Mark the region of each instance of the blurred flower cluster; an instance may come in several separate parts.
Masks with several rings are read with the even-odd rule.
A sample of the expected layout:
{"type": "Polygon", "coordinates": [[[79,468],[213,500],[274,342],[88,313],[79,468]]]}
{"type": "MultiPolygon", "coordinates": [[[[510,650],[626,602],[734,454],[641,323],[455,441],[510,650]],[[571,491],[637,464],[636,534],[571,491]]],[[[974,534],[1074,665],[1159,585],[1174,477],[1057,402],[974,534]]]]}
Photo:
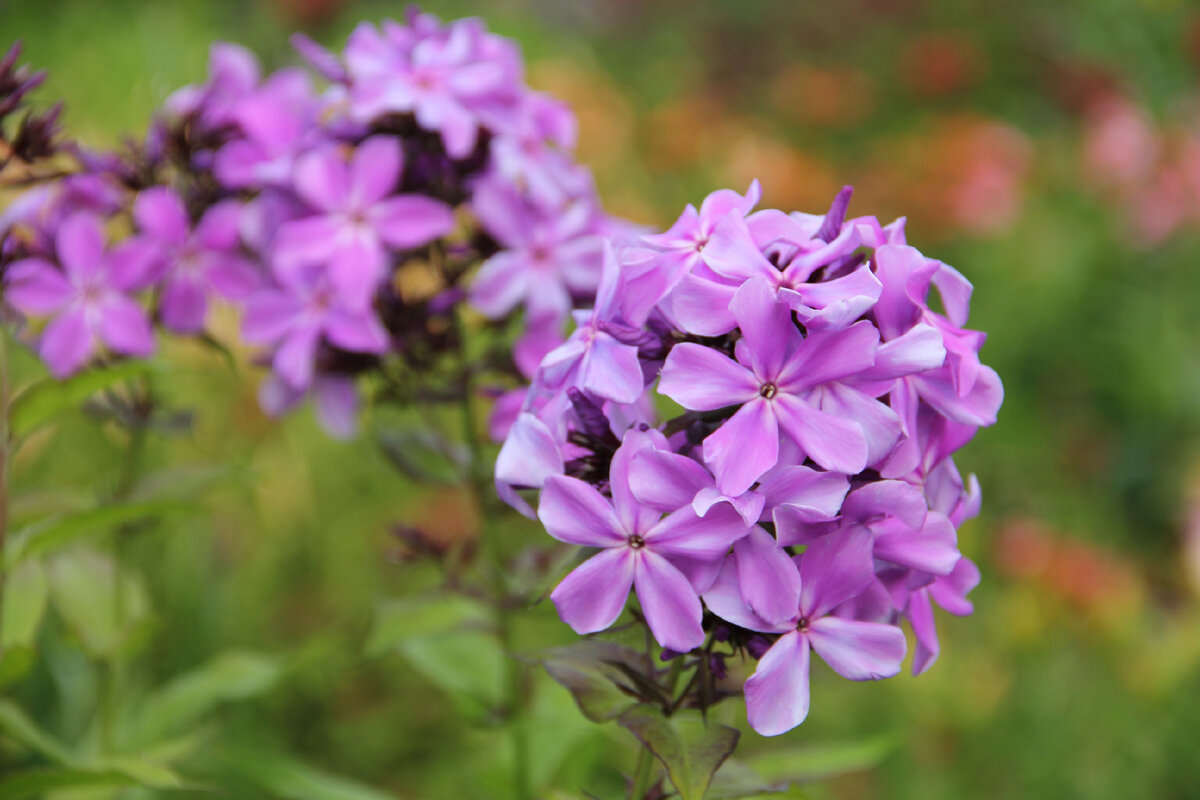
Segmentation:
{"type": "Polygon", "coordinates": [[[1081,170],[1092,188],[1115,205],[1125,220],[1124,226],[1138,245],[1148,248],[1161,244],[1182,229],[1198,227],[1200,220],[1200,113],[1194,108],[1175,123],[1158,124],[1146,109],[1113,88],[1095,96],[1084,111],[1081,170]]]}
{"type": "Polygon", "coordinates": [[[556,540],[599,549],[564,579],[550,595],[564,620],[581,634],[606,630],[623,614],[632,587],[645,622],[667,657],[695,658],[713,681],[725,675],[725,658],[744,652],[759,661],[745,688],[750,724],[763,735],[779,734],[800,724],[808,714],[810,649],[848,679],[875,679],[898,674],[907,648],[900,621],[907,620],[917,640],[913,672],[926,670],[939,654],[932,605],[965,615],[979,572],[958,550],[956,528],[979,510],[979,485],[961,477],[951,456],[982,426],[993,424],[1004,393],[996,373],[978,360],[985,334],[965,328],[972,285],[957,271],[907,245],[903,219],[883,227],[874,217],[845,218],[852,190],[842,189],[825,215],[754,210],[761,192],[755,182],[746,194],[718,190],[663,233],[608,247],[595,307],[575,313],[576,331],[542,360],[497,461],[496,478],[502,497],[529,515],[534,512],[520,490],[541,489],[535,513],[556,540]]]}
{"type": "Polygon", "coordinates": [[[383,391],[410,392],[413,372],[429,371],[461,343],[459,311],[465,302],[501,325],[522,310],[525,328],[516,352],[534,354],[502,368],[529,375],[542,354],[556,345],[571,309],[591,303],[600,274],[601,236],[625,229],[601,210],[589,172],[574,160],[575,119],[564,105],[525,86],[518,48],[471,19],[445,23],[411,9],[405,21],[358,25],[338,55],[299,35],[293,41],[312,69],[286,68],[265,75],[252,53],[220,42],[212,47],[208,80],[171,94],[144,139],[116,153],[77,152],[72,174],[24,194],[4,216],[5,302],[39,324],[36,346],[52,373],[63,378],[97,358],[150,355],[154,347],[153,326],[211,341],[212,306],[227,301],[243,310],[241,340],[264,349],[272,373],[259,392],[264,409],[280,413],[310,394],[329,432],[348,436],[355,428],[362,373],[382,376],[383,391]]]}

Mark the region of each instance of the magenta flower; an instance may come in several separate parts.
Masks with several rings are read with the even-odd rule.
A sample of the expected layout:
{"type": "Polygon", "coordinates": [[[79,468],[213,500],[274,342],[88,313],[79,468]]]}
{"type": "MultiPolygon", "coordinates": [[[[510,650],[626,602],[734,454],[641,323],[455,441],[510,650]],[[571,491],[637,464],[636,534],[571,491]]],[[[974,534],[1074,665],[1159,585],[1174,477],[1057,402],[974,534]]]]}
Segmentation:
{"type": "Polygon", "coordinates": [[[248,298],[243,325],[243,337],[250,344],[277,345],[272,362],[274,370],[293,390],[306,390],[312,381],[317,349],[323,338],[345,350],[364,353],[382,353],[388,348],[389,340],[386,332],[371,310],[347,306],[319,269],[305,268],[281,275],[282,288],[261,290],[248,298]]]}
{"type": "Polygon", "coordinates": [[[451,231],[454,224],[453,212],[444,202],[418,195],[389,195],[399,182],[402,170],[402,152],[398,140],[389,136],[374,136],[358,145],[348,163],[333,146],[305,154],[297,162],[292,178],[297,192],[318,213],[282,224],[272,246],[278,267],[285,270],[308,264],[327,264],[331,283],[350,307],[365,307],[383,279],[388,260],[385,246],[402,249],[421,246],[451,231]]]}
{"type": "Polygon", "coordinates": [[[145,311],[127,293],[146,286],[150,264],[143,251],[129,248],[106,249],[101,221],[90,213],[81,212],[67,219],[56,232],[56,250],[62,269],[41,258],[24,259],[11,265],[6,276],[5,297],[10,304],[29,315],[53,315],[41,336],[39,352],[52,374],[61,379],[79,369],[100,342],[116,353],[142,357],[150,355],[154,348],[153,336],[145,311]]]}
{"type": "Polygon", "coordinates": [[[980,573],[975,564],[966,558],[961,558],[949,576],[940,577],[924,587],[913,591],[909,597],[905,613],[911,623],[916,642],[912,670],[914,675],[919,675],[928,669],[937,659],[940,649],[933,612],[933,602],[955,616],[966,616],[973,613],[973,604],[965,597],[980,583],[980,573]]]}
{"type": "Polygon", "coordinates": [[[143,235],[133,240],[152,248],[162,273],[161,284],[160,316],[166,329],[179,333],[195,333],[202,329],[207,314],[209,297],[215,293],[230,299],[244,298],[260,284],[261,280],[251,264],[237,253],[240,205],[233,201],[222,202],[210,208],[193,231],[181,200],[175,192],[165,187],[154,187],[141,193],[134,204],[133,214],[143,235]]]}
{"type": "Polygon", "coordinates": [[[572,294],[587,295],[596,292],[602,269],[602,241],[596,232],[593,210],[582,203],[562,209],[542,209],[525,202],[513,188],[490,181],[479,184],[471,206],[482,225],[503,248],[480,267],[471,287],[471,304],[487,317],[496,318],[506,315],[523,302],[529,319],[564,319],[573,307],[572,294]]]}
{"type": "Polygon", "coordinates": [[[745,535],[748,527],[730,506],[714,507],[706,517],[700,517],[688,506],[665,516],[638,503],[632,496],[628,464],[639,448],[649,446],[649,435],[631,431],[614,457],[610,472],[611,502],[584,481],[564,476],[547,477],[537,514],[549,533],[560,541],[603,549],[568,575],[550,595],[564,621],[579,633],[592,633],[611,626],[623,609],[631,587],[635,589],[649,627],[660,645],[683,653],[703,643],[705,636],[700,624],[702,613],[700,601],[686,576],[669,560],[674,557],[713,561],[721,558],[735,541],[745,535]]]}
{"type": "Polygon", "coordinates": [[[388,112],[412,113],[423,128],[441,133],[447,154],[455,158],[465,158],[475,148],[481,121],[479,112],[499,99],[511,103],[516,97],[508,94],[514,77],[507,59],[488,58],[481,50],[483,32],[467,21],[453,24],[443,32],[412,40],[418,32],[399,29],[385,30],[386,37],[364,22],[350,36],[345,55],[348,71],[353,81],[351,96],[352,109],[356,118],[365,122],[388,112]],[[397,33],[409,34],[398,41],[397,33]]]}
{"type": "Polygon", "coordinates": [[[781,430],[822,468],[855,475],[866,467],[871,450],[886,452],[899,434],[899,422],[892,410],[841,381],[873,366],[879,332],[867,320],[838,331],[814,331],[804,338],[792,321],[788,308],[777,300],[768,282],[754,278],[738,290],[731,307],[743,335],[736,348],[737,362],[710,348],[688,342],[673,347],[664,364],[659,391],[689,409],[705,411],[740,405],[736,413],[704,441],[704,455],[725,495],[741,494],[778,461],[781,430]]]}
{"type": "Polygon", "coordinates": [[[312,93],[307,75],[299,70],[290,69],[277,72],[260,86],[233,104],[230,114],[245,136],[229,142],[216,153],[214,171],[221,182],[232,187],[287,186],[295,161],[306,145],[318,140],[320,130],[317,124],[317,103],[312,93]]]}
{"type": "Polygon", "coordinates": [[[903,631],[892,625],[843,618],[829,614],[838,606],[857,597],[874,582],[871,536],[865,531],[859,530],[823,537],[797,557],[801,590],[795,615],[784,624],[773,625],[760,618],[744,605],[736,571],[727,567],[715,587],[704,595],[705,604],[717,615],[741,627],[762,632],[783,633],[760,659],[755,674],[744,684],[749,723],[759,733],[770,736],[781,734],[801,724],[808,715],[810,650],[815,650],[835,672],[852,680],[872,680],[894,676],[900,671],[907,647],[903,631]]]}

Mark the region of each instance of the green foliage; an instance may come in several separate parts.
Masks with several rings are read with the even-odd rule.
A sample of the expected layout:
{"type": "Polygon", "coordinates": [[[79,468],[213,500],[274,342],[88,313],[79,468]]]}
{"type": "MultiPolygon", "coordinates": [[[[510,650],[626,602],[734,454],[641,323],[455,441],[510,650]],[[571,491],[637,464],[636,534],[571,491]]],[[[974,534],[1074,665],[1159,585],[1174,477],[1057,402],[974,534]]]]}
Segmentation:
{"type": "Polygon", "coordinates": [[[626,710],[619,718],[620,724],[632,732],[666,767],[669,778],[683,800],[702,800],[716,771],[735,749],[740,735],[738,731],[727,726],[703,720],[699,716],[684,712],[666,718],[656,710],[641,706],[626,710]]]}
{"type": "Polygon", "coordinates": [[[125,361],[114,365],[86,370],[62,381],[47,377],[36,382],[14,398],[10,411],[10,426],[13,437],[20,440],[38,428],[69,412],[76,410],[83,402],[96,393],[135,378],[143,377],[161,369],[155,362],[143,361],[125,361]]]}

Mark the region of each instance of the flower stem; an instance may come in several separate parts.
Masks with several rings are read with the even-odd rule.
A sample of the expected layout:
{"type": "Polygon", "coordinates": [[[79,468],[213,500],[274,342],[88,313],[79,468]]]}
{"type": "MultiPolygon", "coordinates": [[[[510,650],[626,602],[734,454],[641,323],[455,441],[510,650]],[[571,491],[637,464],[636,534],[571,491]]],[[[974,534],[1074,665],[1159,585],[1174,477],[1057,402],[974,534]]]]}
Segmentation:
{"type": "Polygon", "coordinates": [[[634,773],[633,784],[631,789],[630,800],[645,800],[650,787],[654,757],[646,746],[642,745],[639,750],[634,773]]]}
{"type": "Polygon", "coordinates": [[[473,370],[466,353],[466,332],[460,315],[456,315],[461,375],[461,401],[463,437],[469,453],[468,482],[480,528],[480,552],[496,615],[495,622],[500,645],[505,657],[505,718],[508,725],[513,751],[513,773],[515,796],[521,800],[531,800],[533,796],[529,774],[529,743],[524,712],[527,679],[525,665],[512,655],[512,631],[511,600],[502,562],[503,558],[498,532],[492,523],[494,513],[490,475],[481,440],[476,427],[477,422],[473,370]]]}
{"type": "Polygon", "coordinates": [[[0,330],[0,642],[2,640],[3,605],[6,573],[5,553],[8,523],[9,464],[11,436],[9,415],[10,407],[10,393],[7,332],[0,330]]]}

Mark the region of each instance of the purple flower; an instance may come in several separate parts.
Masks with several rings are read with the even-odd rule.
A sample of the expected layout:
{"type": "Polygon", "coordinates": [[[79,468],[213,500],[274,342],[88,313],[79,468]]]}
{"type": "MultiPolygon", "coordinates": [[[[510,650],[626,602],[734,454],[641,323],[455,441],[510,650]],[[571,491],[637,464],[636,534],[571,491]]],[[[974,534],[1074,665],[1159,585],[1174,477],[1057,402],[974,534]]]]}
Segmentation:
{"type": "Polygon", "coordinates": [[[275,371],[292,390],[306,390],[313,379],[315,355],[323,338],[343,350],[365,353],[383,353],[390,343],[386,332],[371,310],[347,306],[318,268],[302,268],[282,275],[280,288],[260,290],[248,299],[243,324],[243,337],[250,344],[276,345],[272,363],[275,371]]]}
{"type": "Polygon", "coordinates": [[[602,269],[602,240],[595,234],[593,210],[582,204],[574,204],[563,209],[542,209],[524,201],[513,187],[489,181],[478,185],[471,205],[479,221],[503,248],[480,267],[471,286],[471,305],[490,318],[503,317],[523,302],[529,319],[564,319],[572,308],[572,295],[590,295],[596,291],[602,269]]]}
{"type": "Polygon", "coordinates": [[[481,112],[498,102],[508,104],[514,101],[512,64],[508,58],[488,58],[479,28],[467,22],[459,22],[434,35],[420,36],[419,32],[393,28],[382,34],[365,22],[353,32],[345,52],[347,68],[352,80],[351,103],[355,118],[366,121],[389,112],[412,113],[423,128],[441,133],[447,154],[455,158],[465,158],[475,147],[481,122],[481,112]]]}
{"type": "Polygon", "coordinates": [[[899,433],[899,421],[889,408],[840,381],[872,367],[879,334],[867,320],[838,331],[814,331],[804,338],[793,323],[788,308],[779,302],[767,281],[753,278],[738,290],[731,307],[743,335],[736,348],[736,362],[713,349],[687,342],[674,347],[665,361],[658,390],[690,410],[706,411],[740,405],[736,413],[704,441],[704,453],[724,494],[741,494],[778,461],[781,429],[808,455],[823,468],[854,475],[867,466],[871,452],[887,453],[899,433]]]}
{"type": "Polygon", "coordinates": [[[209,298],[214,292],[230,299],[244,298],[260,284],[260,278],[250,263],[237,253],[240,205],[234,201],[225,201],[211,207],[193,230],[181,201],[175,192],[165,187],[154,187],[141,193],[134,204],[133,214],[143,235],[130,241],[151,248],[163,274],[159,279],[161,287],[160,315],[165,328],[178,333],[195,333],[202,329],[207,313],[209,298]]]}
{"type": "Polygon", "coordinates": [[[307,75],[298,69],[277,71],[260,87],[250,92],[231,106],[230,115],[245,135],[226,144],[215,155],[214,170],[220,182],[235,188],[271,186],[285,186],[290,178],[294,163],[306,144],[317,142],[320,131],[316,123],[317,108],[307,75]]]}
{"type": "Polygon", "coordinates": [[[905,612],[912,626],[916,642],[912,669],[915,676],[927,670],[936,660],[940,651],[933,611],[933,602],[958,617],[973,614],[973,605],[965,596],[980,583],[980,571],[969,559],[961,558],[951,573],[910,594],[905,612]]]}
{"type": "Polygon", "coordinates": [[[648,435],[631,431],[614,457],[610,472],[611,502],[584,481],[564,476],[547,477],[537,514],[549,533],[562,542],[601,548],[601,552],[584,562],[563,580],[550,596],[564,621],[579,633],[592,633],[609,627],[621,614],[631,587],[635,589],[647,622],[656,639],[663,646],[683,653],[702,644],[705,636],[701,626],[701,604],[689,580],[671,561],[672,556],[711,561],[722,558],[732,543],[746,534],[747,526],[732,508],[720,507],[701,518],[688,506],[665,516],[636,502],[632,494],[629,477],[629,462],[638,448],[648,446],[648,435]]]}
{"type": "Polygon", "coordinates": [[[67,219],[58,230],[55,241],[60,269],[46,259],[32,258],[16,262],[8,269],[4,297],[16,308],[28,314],[53,316],[40,337],[40,355],[54,376],[62,378],[78,370],[100,342],[116,353],[142,357],[150,355],[154,348],[153,335],[144,310],[127,293],[143,287],[148,283],[149,262],[142,252],[120,248],[106,251],[101,221],[91,214],[81,212],[67,219]]]}
{"type": "Polygon", "coordinates": [[[304,155],[297,161],[292,180],[298,194],[318,213],[282,224],[272,246],[278,267],[284,271],[315,263],[327,264],[331,283],[350,307],[365,307],[383,279],[388,260],[385,246],[402,249],[417,247],[449,232],[454,226],[453,212],[444,202],[418,195],[389,195],[397,185],[402,171],[402,152],[398,140],[388,136],[374,136],[359,144],[348,163],[332,145],[304,155]]]}
{"type": "Polygon", "coordinates": [[[830,614],[836,607],[859,596],[874,580],[871,556],[872,544],[869,532],[854,530],[820,539],[797,558],[800,582],[799,603],[794,616],[784,624],[768,624],[744,605],[736,571],[727,567],[715,587],[704,595],[705,604],[720,617],[749,630],[783,633],[760,659],[755,673],[744,685],[750,726],[767,737],[781,734],[801,724],[808,715],[810,650],[814,650],[834,671],[851,680],[872,680],[894,676],[899,673],[907,648],[904,633],[895,626],[838,617],[830,614]]]}

